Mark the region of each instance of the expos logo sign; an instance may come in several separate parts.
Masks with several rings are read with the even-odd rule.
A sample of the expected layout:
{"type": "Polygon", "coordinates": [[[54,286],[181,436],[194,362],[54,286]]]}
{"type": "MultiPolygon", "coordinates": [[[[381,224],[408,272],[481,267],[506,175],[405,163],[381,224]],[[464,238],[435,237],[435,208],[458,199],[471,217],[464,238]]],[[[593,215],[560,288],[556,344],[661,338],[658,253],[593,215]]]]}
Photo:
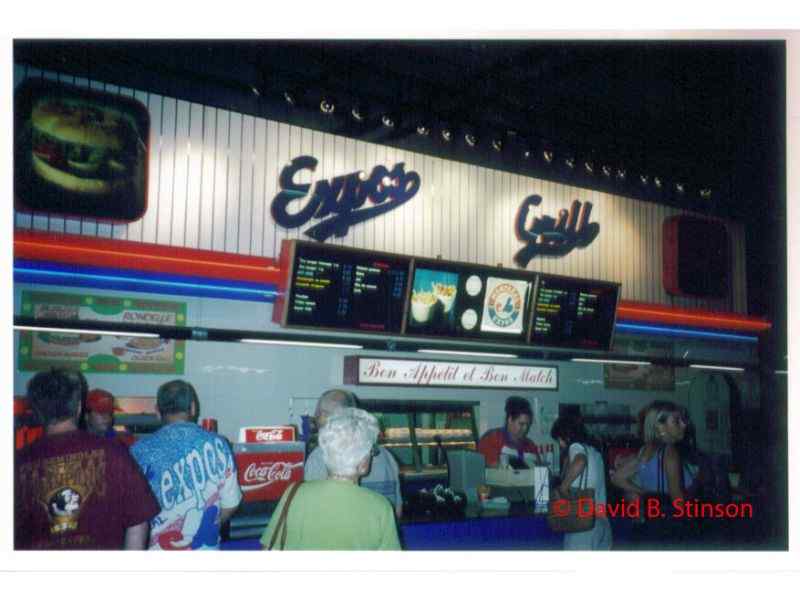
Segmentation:
{"type": "Polygon", "coordinates": [[[271,214],[276,223],[286,228],[302,227],[312,219],[323,219],[303,233],[321,243],[332,236],[344,237],[351,226],[389,212],[410,200],[419,191],[421,180],[419,174],[413,171],[405,172],[404,163],[398,163],[390,170],[383,166],[375,166],[368,177],[359,171],[316,182],[309,196],[311,184],[295,182],[295,176],[303,170],[314,171],[318,163],[316,158],[304,155],[294,159],[280,172],[279,183],[282,191],[277,194],[271,205],[271,214]],[[301,203],[302,207],[291,213],[289,209],[292,203],[301,203]],[[361,208],[369,201],[374,206],[361,208]]]}

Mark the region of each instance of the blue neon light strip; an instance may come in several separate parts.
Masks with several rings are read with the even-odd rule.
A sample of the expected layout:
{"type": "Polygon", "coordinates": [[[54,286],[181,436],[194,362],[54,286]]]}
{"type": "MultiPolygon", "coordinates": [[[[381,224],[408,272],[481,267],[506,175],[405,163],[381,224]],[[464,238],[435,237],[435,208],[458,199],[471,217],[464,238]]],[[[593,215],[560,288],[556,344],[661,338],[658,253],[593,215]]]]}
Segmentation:
{"type": "Polygon", "coordinates": [[[719,333],[706,330],[698,330],[670,327],[646,325],[639,325],[617,322],[615,328],[620,331],[627,331],[663,335],[675,337],[692,337],[754,343],[758,342],[757,336],[749,336],[726,333],[719,333]]]}
{"type": "Polygon", "coordinates": [[[183,295],[266,302],[274,302],[278,291],[274,285],[218,279],[193,277],[179,275],[155,274],[150,272],[65,265],[35,261],[17,260],[14,265],[14,280],[20,283],[28,283],[100,288],[174,295],[183,295]]]}

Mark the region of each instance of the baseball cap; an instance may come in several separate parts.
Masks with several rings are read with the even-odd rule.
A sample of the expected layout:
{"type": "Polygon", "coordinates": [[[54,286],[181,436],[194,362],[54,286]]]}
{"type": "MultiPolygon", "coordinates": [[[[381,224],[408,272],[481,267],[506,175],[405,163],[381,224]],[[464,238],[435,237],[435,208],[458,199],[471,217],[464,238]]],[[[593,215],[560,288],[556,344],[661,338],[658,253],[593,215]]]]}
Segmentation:
{"type": "Polygon", "coordinates": [[[189,412],[191,406],[197,399],[197,395],[192,385],[185,381],[181,380],[172,380],[160,386],[157,392],[157,406],[159,411],[163,414],[168,414],[182,412],[189,412]]]}
{"type": "Polygon", "coordinates": [[[87,394],[86,405],[87,411],[108,414],[113,413],[114,396],[108,391],[101,389],[93,389],[87,394]]]}

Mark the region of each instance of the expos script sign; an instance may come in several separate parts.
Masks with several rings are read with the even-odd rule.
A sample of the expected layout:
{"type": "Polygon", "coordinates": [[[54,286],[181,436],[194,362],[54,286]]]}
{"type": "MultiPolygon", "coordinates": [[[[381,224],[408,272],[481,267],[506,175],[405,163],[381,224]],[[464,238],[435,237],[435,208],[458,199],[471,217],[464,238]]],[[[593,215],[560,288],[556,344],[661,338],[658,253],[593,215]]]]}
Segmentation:
{"type": "Polygon", "coordinates": [[[438,361],[426,361],[406,359],[390,359],[354,356],[347,356],[345,360],[344,383],[354,385],[398,385],[411,386],[541,389],[558,390],[558,374],[557,367],[438,361]]]}
{"type": "Polygon", "coordinates": [[[316,182],[312,191],[311,184],[295,182],[295,176],[300,172],[306,170],[313,172],[318,164],[317,159],[311,156],[298,156],[280,172],[279,183],[282,191],[277,194],[271,203],[271,214],[276,223],[286,228],[302,227],[312,219],[323,219],[318,223],[302,233],[322,243],[331,236],[344,237],[351,226],[389,212],[410,200],[419,190],[421,182],[419,174],[413,171],[405,172],[404,163],[398,163],[390,170],[381,165],[375,166],[368,177],[359,171],[316,182]],[[362,208],[369,200],[371,207],[362,208]],[[291,211],[291,203],[296,203],[291,211]]]}

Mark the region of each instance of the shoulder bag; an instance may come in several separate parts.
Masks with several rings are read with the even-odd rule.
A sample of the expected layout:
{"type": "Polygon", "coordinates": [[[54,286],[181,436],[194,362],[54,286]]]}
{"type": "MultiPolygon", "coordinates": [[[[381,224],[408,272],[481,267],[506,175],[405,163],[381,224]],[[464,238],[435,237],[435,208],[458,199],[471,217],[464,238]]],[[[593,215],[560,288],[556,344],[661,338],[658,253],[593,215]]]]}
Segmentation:
{"type": "Polygon", "coordinates": [[[567,496],[551,499],[549,503],[547,521],[548,525],[552,531],[560,533],[576,533],[593,529],[595,522],[595,489],[587,487],[590,457],[588,449],[584,446],[586,457],[586,465],[580,476],[578,488],[570,488],[567,496]]]}
{"type": "Polygon", "coordinates": [[[274,531],[267,550],[272,550],[279,536],[280,538],[280,544],[277,550],[283,550],[285,546],[287,531],[287,518],[290,505],[303,481],[296,483],[290,490],[282,509],[277,525],[274,531]]]}

